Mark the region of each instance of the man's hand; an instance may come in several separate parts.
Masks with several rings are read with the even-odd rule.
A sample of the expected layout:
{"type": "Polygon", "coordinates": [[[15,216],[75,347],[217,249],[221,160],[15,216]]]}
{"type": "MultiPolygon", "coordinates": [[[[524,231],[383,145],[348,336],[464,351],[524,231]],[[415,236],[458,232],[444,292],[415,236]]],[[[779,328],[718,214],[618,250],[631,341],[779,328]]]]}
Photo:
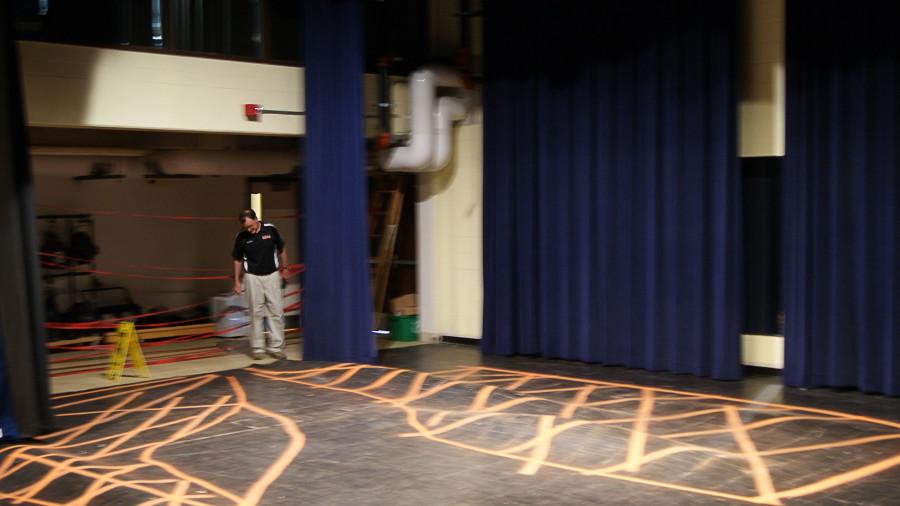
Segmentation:
{"type": "Polygon", "coordinates": [[[234,285],[233,290],[234,294],[239,295],[243,292],[243,287],[241,281],[241,277],[243,264],[238,260],[234,260],[233,263],[234,281],[234,285]]]}
{"type": "Polygon", "coordinates": [[[279,260],[279,264],[280,276],[282,280],[287,280],[289,277],[291,272],[289,268],[287,249],[288,248],[283,246],[279,252],[278,250],[279,260]]]}

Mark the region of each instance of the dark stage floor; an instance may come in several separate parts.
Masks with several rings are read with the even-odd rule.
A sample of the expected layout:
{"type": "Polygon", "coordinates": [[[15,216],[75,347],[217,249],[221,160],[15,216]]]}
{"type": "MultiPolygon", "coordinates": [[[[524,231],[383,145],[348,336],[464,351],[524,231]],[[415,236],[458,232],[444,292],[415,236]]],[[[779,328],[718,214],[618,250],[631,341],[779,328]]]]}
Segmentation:
{"type": "Polygon", "coordinates": [[[777,377],[757,373],[740,382],[718,382],[690,377],[537,359],[481,357],[476,348],[460,345],[431,345],[383,352],[384,367],[284,361],[268,366],[62,395],[53,400],[61,429],[34,444],[0,447],[0,501],[45,504],[412,504],[653,504],[900,504],[900,400],[848,392],[782,390],[777,377]]]}

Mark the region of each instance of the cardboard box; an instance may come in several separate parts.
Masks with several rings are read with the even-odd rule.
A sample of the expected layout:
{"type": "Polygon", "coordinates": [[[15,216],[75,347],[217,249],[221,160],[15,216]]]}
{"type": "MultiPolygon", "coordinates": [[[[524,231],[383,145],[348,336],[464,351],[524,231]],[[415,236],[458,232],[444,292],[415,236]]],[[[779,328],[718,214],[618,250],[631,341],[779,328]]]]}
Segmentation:
{"type": "Polygon", "coordinates": [[[418,310],[417,306],[412,306],[410,307],[406,307],[395,312],[394,315],[399,316],[413,316],[418,314],[418,310]]]}
{"type": "Polygon", "coordinates": [[[391,314],[400,314],[402,315],[417,314],[417,307],[416,294],[407,294],[402,296],[395,298],[390,301],[390,310],[391,314]],[[415,310],[416,312],[409,313],[410,310],[415,310]]]}

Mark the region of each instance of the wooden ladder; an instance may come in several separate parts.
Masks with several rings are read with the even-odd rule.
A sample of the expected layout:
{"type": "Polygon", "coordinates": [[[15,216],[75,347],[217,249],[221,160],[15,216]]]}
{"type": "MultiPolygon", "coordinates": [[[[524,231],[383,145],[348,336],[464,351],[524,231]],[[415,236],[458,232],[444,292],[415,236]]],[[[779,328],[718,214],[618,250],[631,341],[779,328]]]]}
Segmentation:
{"type": "Polygon", "coordinates": [[[380,176],[384,181],[377,186],[372,197],[374,201],[370,206],[370,219],[374,220],[376,230],[370,231],[370,240],[380,239],[377,252],[371,260],[372,266],[372,294],[375,312],[379,313],[383,311],[392,266],[398,230],[402,212],[404,195],[402,178],[396,175],[380,176]]]}

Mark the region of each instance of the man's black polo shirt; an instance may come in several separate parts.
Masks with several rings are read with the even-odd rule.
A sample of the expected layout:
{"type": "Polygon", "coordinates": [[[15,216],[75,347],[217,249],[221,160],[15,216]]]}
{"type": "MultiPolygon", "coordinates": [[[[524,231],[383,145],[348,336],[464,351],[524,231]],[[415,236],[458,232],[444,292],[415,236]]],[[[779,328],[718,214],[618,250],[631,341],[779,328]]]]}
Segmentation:
{"type": "Polygon", "coordinates": [[[245,271],[255,275],[268,275],[279,269],[278,254],[284,247],[283,241],[274,225],[262,223],[256,235],[244,230],[236,235],[232,256],[234,260],[243,262],[245,271]]]}

